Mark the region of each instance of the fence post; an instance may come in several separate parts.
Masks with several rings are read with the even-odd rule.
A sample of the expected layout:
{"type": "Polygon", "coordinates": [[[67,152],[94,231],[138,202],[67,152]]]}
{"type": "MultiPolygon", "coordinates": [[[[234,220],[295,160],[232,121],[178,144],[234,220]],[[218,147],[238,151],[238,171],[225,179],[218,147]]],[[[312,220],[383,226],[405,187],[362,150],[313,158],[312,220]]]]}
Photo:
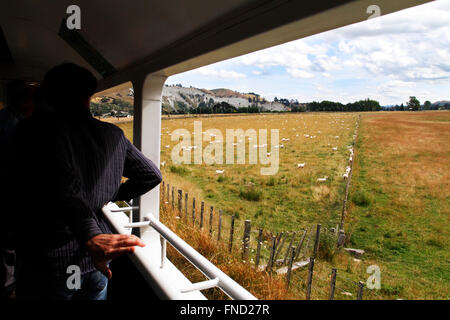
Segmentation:
{"type": "Polygon", "coordinates": [[[162,190],[161,195],[162,201],[164,201],[165,195],[165,181],[162,181],[162,188],[161,192],[162,190]]]}
{"type": "Polygon", "coordinates": [[[345,240],[345,233],[343,229],[341,229],[339,230],[338,241],[337,246],[339,250],[343,245],[345,240]]]}
{"type": "Polygon", "coordinates": [[[276,252],[274,259],[275,263],[276,263],[278,257],[284,246],[286,238],[288,235],[287,231],[286,233],[282,232],[280,237],[280,241],[279,239],[276,252]]]}
{"type": "Polygon", "coordinates": [[[229,251],[231,254],[232,250],[233,242],[234,229],[235,215],[233,214],[231,218],[230,234],[229,243],[229,251]]]}
{"type": "Polygon", "coordinates": [[[248,252],[250,239],[251,227],[251,221],[249,220],[245,220],[244,232],[243,239],[243,249],[242,258],[244,261],[248,261],[248,252]]]}
{"type": "Polygon", "coordinates": [[[359,281],[358,286],[357,300],[363,300],[363,295],[364,283],[361,281],[359,281]]]}
{"type": "Polygon", "coordinates": [[[337,269],[335,268],[333,268],[332,271],[330,283],[330,289],[329,300],[334,300],[335,287],[336,281],[337,269]]]}
{"type": "Polygon", "coordinates": [[[308,276],[307,285],[306,300],[310,300],[311,294],[312,284],[314,268],[314,263],[315,259],[314,257],[310,257],[309,264],[308,276]]]}
{"type": "Polygon", "coordinates": [[[262,236],[263,232],[262,228],[259,228],[258,241],[257,246],[256,259],[255,264],[257,268],[259,265],[260,259],[260,255],[262,240],[262,236]]]}
{"type": "Polygon", "coordinates": [[[204,208],[204,201],[202,201],[201,204],[200,220],[200,228],[204,227],[203,226],[203,222],[204,208]]]}
{"type": "Polygon", "coordinates": [[[295,259],[297,259],[299,255],[303,245],[305,237],[306,237],[307,233],[307,229],[306,228],[301,239],[297,248],[297,250],[296,254],[295,259]]]}
{"type": "Polygon", "coordinates": [[[182,216],[182,190],[180,189],[178,189],[178,209],[180,217],[182,216]]]}
{"type": "MultiPolygon", "coordinates": [[[[287,249],[286,248],[286,253],[283,261],[283,265],[285,265],[288,259],[291,248],[294,240],[296,236],[296,232],[293,232],[292,237],[287,249]]],[[[294,255],[295,257],[295,254],[294,255]]]]}
{"type": "Polygon", "coordinates": [[[296,248],[295,246],[291,246],[289,252],[290,250],[290,258],[288,267],[287,272],[287,279],[286,277],[287,285],[287,291],[289,288],[291,277],[291,275],[293,263],[295,256],[296,248]]]}
{"type": "Polygon", "coordinates": [[[172,208],[174,208],[174,190],[175,190],[174,186],[172,186],[172,208]]]}
{"type": "Polygon", "coordinates": [[[221,235],[222,223],[222,209],[219,209],[219,215],[218,230],[218,241],[222,240],[221,239],[221,235]]]}
{"type": "Polygon", "coordinates": [[[188,215],[188,192],[185,192],[185,221],[187,221],[188,215]]]}
{"type": "Polygon", "coordinates": [[[168,182],[167,187],[167,203],[169,203],[170,199],[170,185],[168,182]]]}
{"type": "Polygon", "coordinates": [[[272,238],[272,245],[270,255],[268,266],[269,268],[269,272],[273,271],[272,270],[274,259],[276,247],[276,236],[273,235],[272,238]]]}
{"type": "Polygon", "coordinates": [[[195,197],[193,197],[193,201],[192,208],[193,206],[192,213],[192,218],[193,226],[195,226],[195,210],[196,212],[195,203],[195,197]]]}
{"type": "Polygon", "coordinates": [[[317,224],[315,240],[314,247],[313,255],[315,259],[317,256],[319,245],[320,240],[320,236],[321,224],[317,224]]]}
{"type": "Polygon", "coordinates": [[[210,216],[209,227],[210,225],[209,233],[212,234],[213,226],[213,212],[214,208],[212,205],[210,208],[210,216]]]}

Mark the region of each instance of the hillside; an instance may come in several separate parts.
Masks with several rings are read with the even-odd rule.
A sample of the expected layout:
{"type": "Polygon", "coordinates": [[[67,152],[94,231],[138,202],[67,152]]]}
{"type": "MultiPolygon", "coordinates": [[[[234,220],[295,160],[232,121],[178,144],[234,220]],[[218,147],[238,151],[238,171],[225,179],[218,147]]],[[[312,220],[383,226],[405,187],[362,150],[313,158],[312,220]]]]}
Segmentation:
{"type": "Polygon", "coordinates": [[[191,108],[196,109],[200,106],[211,107],[216,104],[219,104],[224,102],[238,109],[241,108],[246,108],[257,105],[263,111],[286,111],[287,109],[284,105],[278,102],[273,102],[267,101],[256,94],[252,93],[241,93],[231,90],[223,88],[210,90],[204,89],[200,89],[192,87],[188,88],[179,86],[165,86],[163,90],[162,101],[163,111],[170,112],[175,112],[191,108]]]}

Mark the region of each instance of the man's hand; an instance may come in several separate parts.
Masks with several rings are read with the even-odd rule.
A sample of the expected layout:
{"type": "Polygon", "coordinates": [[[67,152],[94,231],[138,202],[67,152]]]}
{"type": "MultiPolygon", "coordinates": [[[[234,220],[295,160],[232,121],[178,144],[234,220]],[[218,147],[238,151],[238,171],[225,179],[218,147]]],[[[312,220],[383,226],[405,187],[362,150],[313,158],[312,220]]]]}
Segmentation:
{"type": "Polygon", "coordinates": [[[124,254],[134,252],[134,247],[137,246],[144,247],[145,245],[139,238],[133,235],[104,234],[100,234],[93,237],[85,243],[85,247],[92,256],[95,267],[105,275],[110,280],[113,274],[107,265],[109,261],[124,254]]]}

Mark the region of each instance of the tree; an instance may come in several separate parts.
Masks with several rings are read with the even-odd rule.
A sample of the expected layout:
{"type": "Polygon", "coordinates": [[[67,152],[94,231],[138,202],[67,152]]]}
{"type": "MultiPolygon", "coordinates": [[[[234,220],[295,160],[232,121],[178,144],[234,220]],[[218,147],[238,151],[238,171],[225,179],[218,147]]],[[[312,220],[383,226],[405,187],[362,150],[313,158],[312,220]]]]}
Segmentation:
{"type": "Polygon", "coordinates": [[[424,106],[424,110],[431,110],[432,104],[431,102],[427,100],[428,101],[425,101],[423,108],[424,106]]]}
{"type": "Polygon", "coordinates": [[[407,102],[408,109],[415,111],[419,110],[420,108],[420,103],[418,99],[414,96],[410,96],[410,99],[408,103],[407,102]]]}

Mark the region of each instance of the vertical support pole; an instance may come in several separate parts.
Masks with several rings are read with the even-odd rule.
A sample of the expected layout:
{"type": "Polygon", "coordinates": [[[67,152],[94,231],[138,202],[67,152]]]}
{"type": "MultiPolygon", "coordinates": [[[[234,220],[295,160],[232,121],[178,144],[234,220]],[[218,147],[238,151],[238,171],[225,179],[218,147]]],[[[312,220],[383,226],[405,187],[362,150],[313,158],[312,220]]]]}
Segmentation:
{"type": "MultiPolygon", "coordinates": [[[[160,166],[160,156],[161,152],[160,148],[161,120],[161,104],[162,92],[167,76],[158,74],[149,74],[147,75],[137,75],[132,81],[134,93],[134,110],[133,133],[133,144],[159,168],[160,166]]],[[[151,213],[159,220],[160,196],[160,188],[155,188],[140,197],[133,199],[133,205],[139,208],[133,211],[133,222],[143,221],[144,215],[151,213]]],[[[144,234],[148,234],[148,237],[155,237],[153,241],[157,240],[157,233],[150,228],[133,228],[133,234],[143,237],[144,234]]]]}
{"type": "Polygon", "coordinates": [[[357,300],[363,300],[363,295],[364,283],[361,281],[359,281],[358,286],[357,300]]]}
{"type": "Polygon", "coordinates": [[[162,181],[162,190],[161,190],[162,192],[161,197],[164,202],[165,194],[165,181],[162,181]]]}
{"type": "Polygon", "coordinates": [[[263,232],[262,228],[259,228],[258,240],[257,247],[256,258],[255,263],[256,267],[258,267],[260,262],[260,255],[262,242],[262,238],[263,232]]]}
{"type": "Polygon", "coordinates": [[[243,239],[243,247],[242,258],[244,261],[248,261],[248,254],[250,238],[251,230],[251,221],[249,220],[245,220],[244,232],[243,239]]]}
{"type": "Polygon", "coordinates": [[[219,213],[218,230],[218,238],[217,238],[219,242],[221,240],[221,236],[222,222],[222,213],[223,215],[222,209],[219,209],[219,213]]]}
{"type": "Polygon", "coordinates": [[[334,300],[335,286],[336,282],[337,270],[336,268],[333,268],[332,271],[330,283],[330,289],[329,300],[334,300]]]}
{"type": "Polygon", "coordinates": [[[170,184],[167,184],[167,203],[169,203],[170,199],[170,184]]]}
{"type": "Polygon", "coordinates": [[[295,256],[296,248],[297,247],[293,246],[289,248],[290,256],[289,265],[288,265],[286,281],[287,282],[286,285],[287,290],[289,289],[291,277],[293,263],[295,256]]]}
{"type": "Polygon", "coordinates": [[[212,205],[210,208],[210,212],[209,227],[210,227],[209,229],[209,233],[212,234],[213,226],[213,214],[214,208],[212,205]]]}
{"type": "Polygon", "coordinates": [[[229,241],[229,251],[231,254],[232,250],[233,244],[234,231],[235,215],[233,214],[231,218],[230,234],[229,241]]]}
{"type": "Polygon", "coordinates": [[[314,246],[313,257],[315,258],[317,257],[318,249],[319,249],[320,237],[321,224],[317,224],[315,240],[314,246]]]}
{"type": "Polygon", "coordinates": [[[203,224],[204,208],[204,201],[202,201],[201,204],[200,220],[200,228],[203,228],[203,224]]]}
{"type": "Polygon", "coordinates": [[[306,300],[310,300],[311,294],[312,284],[314,268],[314,263],[315,259],[314,257],[310,257],[308,275],[307,285],[306,300]]]}

